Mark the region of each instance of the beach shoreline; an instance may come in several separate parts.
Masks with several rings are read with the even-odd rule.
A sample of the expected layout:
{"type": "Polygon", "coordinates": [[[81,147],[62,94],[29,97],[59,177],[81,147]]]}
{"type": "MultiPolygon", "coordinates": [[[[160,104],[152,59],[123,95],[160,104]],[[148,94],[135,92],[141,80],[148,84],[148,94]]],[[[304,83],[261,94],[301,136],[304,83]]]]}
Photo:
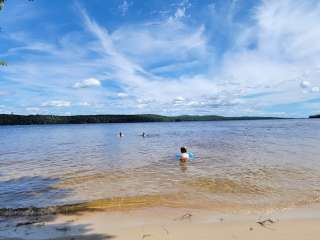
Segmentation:
{"type": "Polygon", "coordinates": [[[123,211],[107,211],[85,212],[67,215],[62,214],[39,217],[10,217],[1,219],[0,235],[0,239],[21,240],[33,240],[44,239],[65,240],[78,239],[82,240],[89,239],[97,240],[108,239],[204,239],[274,239],[288,239],[292,240],[305,239],[318,239],[320,235],[320,206],[311,206],[309,207],[283,210],[279,210],[259,212],[224,213],[201,209],[171,208],[158,207],[123,211]]]}

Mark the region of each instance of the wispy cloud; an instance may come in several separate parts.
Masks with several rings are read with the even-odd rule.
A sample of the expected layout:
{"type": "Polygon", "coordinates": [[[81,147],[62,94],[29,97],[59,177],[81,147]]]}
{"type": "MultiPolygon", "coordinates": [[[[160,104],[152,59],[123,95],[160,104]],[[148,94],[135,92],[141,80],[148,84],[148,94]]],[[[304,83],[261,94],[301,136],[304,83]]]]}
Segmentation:
{"type": "Polygon", "coordinates": [[[79,82],[77,82],[72,86],[75,88],[84,88],[95,87],[99,87],[101,86],[101,82],[98,79],[94,78],[90,78],[79,82]]]}
{"type": "Polygon", "coordinates": [[[122,16],[125,16],[128,12],[130,5],[131,7],[131,3],[130,3],[126,0],[125,0],[118,6],[120,7],[118,7],[122,16]]]}
{"type": "Polygon", "coordinates": [[[121,92],[116,94],[118,95],[116,96],[123,98],[124,97],[128,97],[129,95],[127,93],[121,92]]]}
{"type": "Polygon", "coordinates": [[[178,93],[186,87],[182,86],[181,82],[188,82],[199,81],[196,88],[198,90],[206,88],[204,84],[210,84],[208,80],[195,76],[187,76],[176,78],[162,76],[153,74],[149,65],[154,61],[156,62],[169,60],[174,61],[180,59],[186,59],[188,54],[194,58],[203,58],[206,54],[206,41],[203,35],[204,31],[204,27],[188,28],[183,22],[170,23],[164,21],[155,25],[140,25],[140,30],[134,30],[128,27],[118,29],[111,34],[104,27],[100,26],[89,17],[83,8],[81,11],[87,28],[98,39],[104,53],[105,60],[113,70],[108,72],[112,77],[123,83],[128,89],[132,96],[150,98],[157,98],[158,104],[171,100],[176,97],[178,93]],[[141,42],[145,44],[136,44],[141,42]]]}
{"type": "MultiPolygon", "coordinates": [[[[0,98],[5,99],[12,108],[33,112],[38,108],[42,111],[48,110],[55,111],[68,107],[72,113],[81,111],[124,113],[146,112],[176,114],[208,113],[230,115],[277,113],[285,112],[285,106],[300,102],[304,102],[319,96],[320,62],[319,58],[320,48],[320,31],[318,25],[320,17],[320,5],[313,1],[291,0],[277,1],[276,0],[258,2],[250,11],[242,12],[248,6],[243,1],[217,2],[206,7],[203,3],[192,5],[190,1],[182,1],[171,4],[169,9],[161,9],[165,13],[153,18],[143,18],[133,21],[115,22],[107,17],[103,19],[96,17],[91,8],[86,9],[78,4],[75,13],[81,20],[71,27],[63,25],[61,34],[57,34],[57,30],[52,30],[57,38],[46,40],[23,28],[13,30],[0,37],[5,43],[10,43],[0,55],[12,61],[9,67],[0,69],[0,98]],[[284,110],[277,110],[276,106],[283,106],[284,110]],[[11,92],[16,94],[1,94],[11,92]]],[[[118,9],[123,16],[134,10],[138,2],[130,1],[122,1],[118,9]]],[[[36,18],[38,13],[34,10],[25,20],[36,18]]]]}
{"type": "Polygon", "coordinates": [[[42,104],[40,105],[43,107],[70,107],[71,105],[72,104],[68,101],[60,100],[54,100],[46,102],[45,102],[42,104]]]}

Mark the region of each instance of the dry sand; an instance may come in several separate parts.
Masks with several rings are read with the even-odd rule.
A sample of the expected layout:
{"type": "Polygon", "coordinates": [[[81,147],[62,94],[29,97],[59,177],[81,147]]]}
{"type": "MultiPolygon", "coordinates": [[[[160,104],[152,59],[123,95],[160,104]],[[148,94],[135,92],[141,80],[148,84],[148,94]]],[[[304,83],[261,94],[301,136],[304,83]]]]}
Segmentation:
{"type": "Polygon", "coordinates": [[[246,240],[262,239],[273,240],[279,239],[284,240],[320,240],[320,208],[315,208],[299,209],[283,211],[276,211],[268,213],[249,213],[225,214],[203,210],[185,209],[152,208],[121,212],[91,212],[74,215],[64,215],[52,216],[47,219],[37,219],[9,218],[3,219],[0,223],[0,239],[18,239],[35,240],[40,239],[69,240],[87,240],[118,239],[139,240],[143,239],[147,240],[158,239],[168,240],[223,239],[227,240],[231,239],[246,240]]]}

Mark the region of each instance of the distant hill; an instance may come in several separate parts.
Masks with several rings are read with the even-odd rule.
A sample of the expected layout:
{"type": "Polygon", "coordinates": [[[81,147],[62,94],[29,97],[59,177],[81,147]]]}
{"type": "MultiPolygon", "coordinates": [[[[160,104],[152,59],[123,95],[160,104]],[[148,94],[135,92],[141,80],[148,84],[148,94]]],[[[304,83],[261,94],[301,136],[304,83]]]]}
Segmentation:
{"type": "Polygon", "coordinates": [[[320,114],[315,115],[309,116],[309,118],[320,118],[320,114]]]}
{"type": "Polygon", "coordinates": [[[123,123],[146,122],[170,122],[193,121],[211,121],[234,120],[250,120],[273,119],[279,119],[281,118],[267,117],[226,117],[214,115],[206,115],[202,116],[198,115],[167,116],[151,114],[127,115],[80,115],[68,116],[46,115],[26,115],[4,114],[0,114],[0,125],[20,125],[43,124],[75,124],[98,123],[123,123]]]}

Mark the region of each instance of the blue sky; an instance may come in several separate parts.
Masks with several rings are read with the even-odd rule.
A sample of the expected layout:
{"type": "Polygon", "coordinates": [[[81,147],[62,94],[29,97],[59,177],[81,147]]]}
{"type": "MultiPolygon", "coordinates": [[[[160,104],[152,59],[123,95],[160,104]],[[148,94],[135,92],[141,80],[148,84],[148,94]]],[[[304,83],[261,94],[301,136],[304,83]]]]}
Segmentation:
{"type": "Polygon", "coordinates": [[[319,1],[287,0],[252,1],[248,0],[205,0],[201,1],[189,0],[172,1],[158,0],[143,1],[133,0],[73,0],[40,1],[8,0],[0,14],[0,59],[8,61],[8,67],[0,67],[0,113],[39,114],[115,114],[152,113],[168,115],[191,114],[215,114],[229,116],[252,115],[301,117],[320,112],[320,5],[319,1]]]}

